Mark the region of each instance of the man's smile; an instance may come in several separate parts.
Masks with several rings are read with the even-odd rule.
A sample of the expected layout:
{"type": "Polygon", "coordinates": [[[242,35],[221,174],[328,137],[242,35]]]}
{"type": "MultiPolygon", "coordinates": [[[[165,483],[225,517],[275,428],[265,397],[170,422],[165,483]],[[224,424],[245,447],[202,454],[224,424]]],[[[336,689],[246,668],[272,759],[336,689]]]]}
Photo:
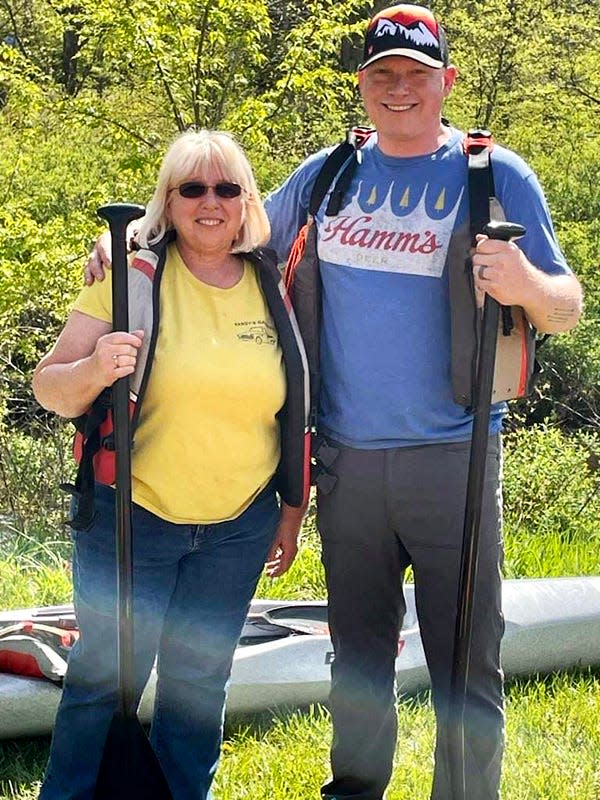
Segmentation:
{"type": "Polygon", "coordinates": [[[383,103],[384,107],[389,110],[393,112],[401,112],[410,110],[416,106],[416,103],[404,104],[398,105],[400,104],[395,104],[383,103]]]}

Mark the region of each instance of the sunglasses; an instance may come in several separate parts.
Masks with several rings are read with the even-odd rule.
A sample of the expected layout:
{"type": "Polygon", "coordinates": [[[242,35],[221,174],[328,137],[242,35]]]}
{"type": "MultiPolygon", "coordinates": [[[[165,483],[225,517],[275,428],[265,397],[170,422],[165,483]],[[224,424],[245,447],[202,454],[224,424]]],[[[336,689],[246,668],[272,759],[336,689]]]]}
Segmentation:
{"type": "Polygon", "coordinates": [[[232,182],[222,181],[212,186],[199,181],[185,182],[169,191],[177,190],[182,198],[195,199],[205,196],[209,189],[213,189],[215,193],[219,198],[226,199],[232,199],[240,196],[243,190],[239,184],[232,182]]]}

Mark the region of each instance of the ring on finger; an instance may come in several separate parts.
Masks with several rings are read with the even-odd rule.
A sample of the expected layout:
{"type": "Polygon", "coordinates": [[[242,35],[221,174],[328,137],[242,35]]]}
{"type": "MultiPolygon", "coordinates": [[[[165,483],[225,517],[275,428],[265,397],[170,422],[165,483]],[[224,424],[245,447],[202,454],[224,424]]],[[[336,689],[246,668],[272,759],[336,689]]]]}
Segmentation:
{"type": "Polygon", "coordinates": [[[113,354],[112,357],[112,359],[114,363],[114,369],[118,369],[119,365],[118,364],[118,354],[113,354]]]}

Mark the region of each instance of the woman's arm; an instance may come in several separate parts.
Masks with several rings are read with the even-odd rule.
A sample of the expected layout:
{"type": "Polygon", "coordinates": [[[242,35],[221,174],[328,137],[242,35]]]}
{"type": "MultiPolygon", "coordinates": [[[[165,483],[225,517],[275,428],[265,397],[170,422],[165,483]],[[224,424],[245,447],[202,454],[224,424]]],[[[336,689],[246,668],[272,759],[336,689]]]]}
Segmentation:
{"type": "Polygon", "coordinates": [[[275,537],[265,565],[267,575],[273,579],[284,574],[294,561],[298,548],[298,538],[305,513],[307,508],[307,504],[300,507],[291,507],[281,500],[280,518],[275,537]]]}
{"type": "Polygon", "coordinates": [[[143,331],[125,332],[111,332],[111,324],[77,311],[73,311],[53,348],[39,363],[34,372],[32,384],[35,397],[43,407],[67,418],[74,418],[84,413],[104,388],[113,384],[118,379],[134,372],[138,347],[142,344],[143,331]]]}

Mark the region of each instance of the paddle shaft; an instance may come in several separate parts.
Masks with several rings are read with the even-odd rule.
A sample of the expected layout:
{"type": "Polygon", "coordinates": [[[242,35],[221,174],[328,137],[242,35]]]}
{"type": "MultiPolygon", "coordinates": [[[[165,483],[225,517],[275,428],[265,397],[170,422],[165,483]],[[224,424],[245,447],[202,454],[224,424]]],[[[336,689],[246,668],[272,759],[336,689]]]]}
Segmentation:
{"type": "MultiPolygon", "coordinates": [[[[455,632],[448,727],[448,752],[451,775],[452,800],[467,800],[466,789],[464,734],[464,717],[472,634],[472,622],[478,555],[479,536],[488,443],[498,329],[500,316],[500,305],[486,292],[485,299],[478,362],[474,416],[468,474],[455,632]]],[[[524,235],[526,230],[521,226],[511,223],[492,222],[485,226],[484,231],[490,238],[509,242],[524,235]]]]}
{"type": "MultiPolygon", "coordinates": [[[[119,711],[126,718],[135,717],[135,679],[133,637],[133,547],[131,517],[131,440],[129,409],[129,376],[118,379],[112,386],[112,408],[116,465],[116,540],[118,595],[118,655],[119,711]]],[[[128,223],[144,215],[145,210],[142,206],[127,204],[112,204],[98,208],[98,214],[109,223],[112,243],[112,297],[113,331],[129,331],[128,294],[128,268],[126,235],[128,223]]]]}

